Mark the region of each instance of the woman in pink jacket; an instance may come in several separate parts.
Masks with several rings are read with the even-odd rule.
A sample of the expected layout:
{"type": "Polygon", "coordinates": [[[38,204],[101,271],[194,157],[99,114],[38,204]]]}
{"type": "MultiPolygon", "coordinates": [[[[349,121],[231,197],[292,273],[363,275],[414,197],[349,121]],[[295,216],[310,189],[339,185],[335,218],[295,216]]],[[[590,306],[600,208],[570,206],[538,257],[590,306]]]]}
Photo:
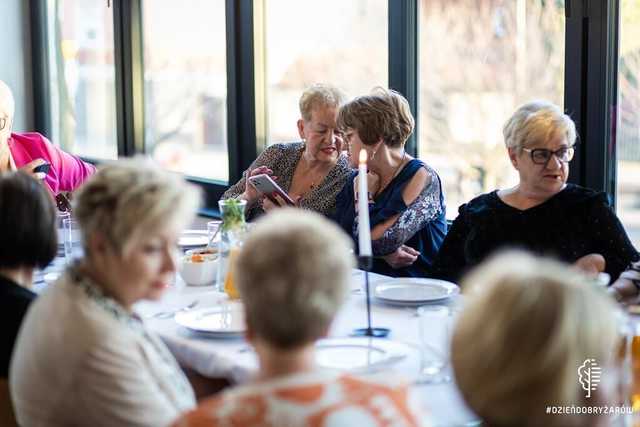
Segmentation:
{"type": "Polygon", "coordinates": [[[91,175],[95,172],[95,166],[82,161],[77,157],[67,153],[55,146],[44,136],[36,132],[24,133],[11,133],[15,107],[13,95],[9,87],[0,80],[0,172],[20,169],[43,181],[48,190],[55,196],[62,192],[71,192],[79,186],[91,175]],[[44,164],[50,164],[49,170],[45,172],[35,172],[35,168],[44,164]]]}

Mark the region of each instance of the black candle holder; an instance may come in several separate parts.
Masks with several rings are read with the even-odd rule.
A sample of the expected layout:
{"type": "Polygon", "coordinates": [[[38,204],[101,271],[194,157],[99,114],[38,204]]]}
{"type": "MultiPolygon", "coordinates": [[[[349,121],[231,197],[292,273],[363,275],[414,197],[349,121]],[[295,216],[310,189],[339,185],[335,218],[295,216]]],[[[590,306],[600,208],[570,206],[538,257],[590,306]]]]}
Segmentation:
{"type": "Polygon", "coordinates": [[[358,256],[358,267],[364,271],[365,281],[366,306],[367,318],[367,327],[355,329],[352,334],[352,336],[362,336],[380,338],[387,337],[390,333],[390,329],[386,328],[375,328],[371,326],[371,317],[369,277],[369,272],[372,268],[373,264],[373,256],[358,256]]]}

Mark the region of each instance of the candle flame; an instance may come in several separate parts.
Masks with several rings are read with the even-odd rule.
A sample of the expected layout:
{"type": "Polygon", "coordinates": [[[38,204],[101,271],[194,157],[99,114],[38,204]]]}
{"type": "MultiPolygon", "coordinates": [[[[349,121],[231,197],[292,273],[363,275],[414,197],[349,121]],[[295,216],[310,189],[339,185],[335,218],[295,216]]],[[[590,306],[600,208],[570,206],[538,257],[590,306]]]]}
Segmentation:
{"type": "Polygon", "coordinates": [[[360,150],[359,157],[359,163],[362,164],[366,164],[367,162],[368,154],[367,156],[367,152],[364,148],[360,150]]]}

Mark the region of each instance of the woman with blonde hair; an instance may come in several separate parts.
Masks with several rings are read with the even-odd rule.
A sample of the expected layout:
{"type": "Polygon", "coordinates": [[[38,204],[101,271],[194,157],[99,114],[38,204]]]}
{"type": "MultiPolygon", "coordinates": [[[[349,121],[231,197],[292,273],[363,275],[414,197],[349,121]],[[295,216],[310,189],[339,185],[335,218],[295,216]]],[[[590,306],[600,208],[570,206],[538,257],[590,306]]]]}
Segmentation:
{"type": "Polygon", "coordinates": [[[639,256],[610,205],[606,194],[568,183],[569,163],[575,154],[576,131],[574,122],[555,105],[545,101],[532,101],[519,107],[505,125],[503,131],[508,156],[519,177],[519,183],[512,188],[497,190],[477,197],[459,208],[459,214],[453,223],[442,246],[430,275],[456,281],[470,268],[480,263],[486,256],[499,249],[518,248],[572,263],[591,274],[606,271],[614,282],[631,261],[637,260],[639,256]]]}
{"type": "Polygon", "coordinates": [[[131,308],[138,300],[159,300],[175,275],[178,235],[194,216],[199,200],[198,191],[179,177],[142,160],[122,160],[103,168],[82,187],[77,197],[74,213],[82,232],[84,258],[70,266],[56,283],[45,290],[31,307],[20,331],[10,369],[10,386],[18,423],[24,427],[81,425],[102,426],[128,425],[133,426],[167,426],[182,412],[195,406],[195,398],[190,385],[172,356],[159,338],[147,329],[131,308]]]}
{"type": "Polygon", "coordinates": [[[583,427],[602,425],[605,417],[585,414],[554,415],[546,410],[550,407],[567,407],[608,406],[614,404],[614,391],[618,377],[615,365],[616,351],[620,344],[615,305],[603,290],[590,283],[586,276],[553,260],[532,257],[521,253],[511,253],[494,257],[468,275],[463,282],[467,298],[454,330],[451,351],[456,382],[469,407],[490,427],[578,426],[583,427]],[[600,383],[587,392],[585,385],[587,369],[601,368],[600,383]]]}
{"type": "Polygon", "coordinates": [[[241,179],[224,193],[223,199],[236,198],[247,201],[247,220],[255,219],[269,210],[279,206],[285,206],[286,202],[279,196],[268,198],[247,181],[248,177],[263,174],[269,174],[299,207],[328,215],[334,213],[336,196],[343,186],[350,172],[347,159],[342,153],[342,134],[337,130],[336,121],[339,107],[344,103],[345,95],[337,87],[321,84],[314,84],[304,91],[299,101],[300,118],[297,122],[297,129],[301,142],[271,145],[252,163],[241,179]]]}
{"type": "Polygon", "coordinates": [[[371,94],[358,97],[341,108],[337,121],[348,147],[351,167],[357,167],[361,150],[365,150],[367,156],[368,178],[368,194],[360,196],[356,191],[357,171],[353,172],[338,197],[335,219],[350,236],[357,240],[358,228],[356,207],[358,197],[369,197],[370,224],[374,259],[373,268],[375,272],[391,276],[425,276],[431,265],[446,234],[445,204],[440,179],[435,170],[406,152],[405,145],[414,128],[414,119],[406,99],[398,92],[377,87],[371,94]]]}

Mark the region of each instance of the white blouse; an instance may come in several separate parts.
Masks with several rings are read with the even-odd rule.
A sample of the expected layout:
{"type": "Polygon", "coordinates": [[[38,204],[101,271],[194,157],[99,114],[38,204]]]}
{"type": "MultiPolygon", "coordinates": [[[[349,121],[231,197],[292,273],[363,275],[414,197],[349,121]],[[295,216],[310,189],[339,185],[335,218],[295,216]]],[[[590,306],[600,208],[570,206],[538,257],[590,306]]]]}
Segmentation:
{"type": "Polygon", "coordinates": [[[97,286],[72,268],[33,303],[24,321],[18,336],[10,368],[10,387],[17,419],[21,426],[167,426],[182,412],[195,406],[195,397],[190,385],[173,357],[157,336],[147,330],[140,319],[132,315],[112,299],[105,296],[97,286]]]}

